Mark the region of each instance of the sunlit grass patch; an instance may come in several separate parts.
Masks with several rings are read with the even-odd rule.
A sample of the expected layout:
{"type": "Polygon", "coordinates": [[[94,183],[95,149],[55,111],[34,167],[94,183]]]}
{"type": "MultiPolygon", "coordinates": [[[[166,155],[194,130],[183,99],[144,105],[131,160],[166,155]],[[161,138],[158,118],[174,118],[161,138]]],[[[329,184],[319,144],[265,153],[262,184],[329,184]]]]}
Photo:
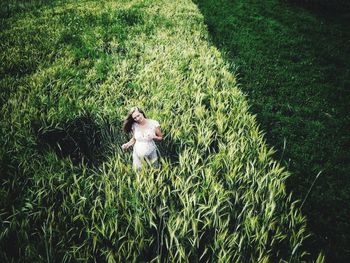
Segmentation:
{"type": "MultiPolygon", "coordinates": [[[[188,1],[169,2],[165,1],[105,2],[68,2],[52,7],[58,19],[44,18],[47,31],[55,31],[55,38],[50,39],[55,49],[33,71],[17,77],[25,79],[25,84],[10,94],[6,94],[1,121],[3,149],[1,155],[8,175],[1,181],[6,190],[1,192],[4,208],[1,212],[5,230],[1,236],[2,246],[14,235],[17,257],[35,261],[50,261],[58,259],[65,261],[187,261],[265,261],[269,258],[293,261],[301,260],[303,251],[300,246],[306,237],[304,218],[291,202],[284,188],[284,181],[289,174],[271,158],[272,152],[265,144],[254,117],[249,114],[245,97],[237,88],[236,80],[224,63],[219,52],[208,44],[206,31],[202,17],[194,4],[188,1]],[[145,109],[148,117],[159,120],[166,138],[158,145],[162,157],[160,168],[148,168],[138,173],[131,171],[131,155],[121,151],[120,145],[127,139],[121,131],[121,122],[129,108],[136,105],[145,109]],[[11,201],[10,197],[17,192],[22,194],[11,201]],[[73,25],[67,29],[66,23],[73,25]]],[[[2,257],[7,260],[14,256],[6,249],[2,257]]],[[[8,83],[11,76],[3,73],[8,83]]]]}

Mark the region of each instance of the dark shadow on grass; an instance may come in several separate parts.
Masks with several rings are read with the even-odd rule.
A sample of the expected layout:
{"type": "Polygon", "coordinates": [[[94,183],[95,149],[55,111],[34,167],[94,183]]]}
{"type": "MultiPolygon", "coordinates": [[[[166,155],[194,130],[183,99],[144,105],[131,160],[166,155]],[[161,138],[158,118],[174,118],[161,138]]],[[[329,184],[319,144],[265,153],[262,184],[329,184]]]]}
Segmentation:
{"type": "Polygon", "coordinates": [[[348,15],[350,11],[350,2],[347,0],[330,0],[326,1],[322,0],[281,0],[285,2],[292,4],[298,7],[301,7],[309,10],[319,15],[329,17],[335,17],[341,15],[348,15]]]}
{"type": "Polygon", "coordinates": [[[38,151],[43,154],[52,149],[59,157],[64,158],[68,157],[72,160],[73,164],[78,165],[84,163],[91,167],[99,166],[102,162],[106,160],[107,156],[110,152],[111,144],[121,142],[123,137],[124,137],[120,128],[122,123],[119,120],[111,121],[106,118],[100,125],[88,114],[62,124],[54,125],[58,128],[42,128],[46,126],[39,122],[33,121],[32,126],[37,138],[38,151]]]}
{"type": "Polygon", "coordinates": [[[314,234],[308,241],[306,250],[310,251],[312,255],[308,259],[314,259],[320,250],[325,251],[327,260],[331,262],[343,262],[350,258],[350,252],[346,244],[350,243],[350,225],[346,219],[350,212],[349,207],[345,204],[350,202],[350,186],[347,176],[350,172],[348,148],[350,141],[348,130],[350,119],[348,115],[350,96],[349,90],[350,80],[350,47],[347,43],[350,38],[350,28],[347,22],[350,12],[337,12],[320,8],[306,7],[286,1],[196,0],[198,6],[204,17],[212,42],[222,53],[225,59],[236,66],[241,90],[247,94],[252,113],[257,115],[257,121],[265,132],[267,142],[277,150],[275,158],[281,161],[293,175],[287,181],[288,190],[293,192],[294,198],[303,200],[317,173],[323,171],[303,208],[303,213],[308,217],[308,226],[314,234]]]}
{"type": "Polygon", "coordinates": [[[31,11],[32,12],[40,11],[40,8],[50,6],[54,6],[55,3],[60,2],[56,0],[29,0],[31,1],[25,0],[2,0],[0,4],[0,18],[8,18],[19,13],[31,11]]]}
{"type": "Polygon", "coordinates": [[[174,165],[178,164],[179,159],[178,154],[180,150],[179,143],[177,143],[169,137],[165,137],[165,139],[161,142],[157,144],[157,147],[159,151],[160,157],[170,161],[171,166],[172,165],[174,165]]]}

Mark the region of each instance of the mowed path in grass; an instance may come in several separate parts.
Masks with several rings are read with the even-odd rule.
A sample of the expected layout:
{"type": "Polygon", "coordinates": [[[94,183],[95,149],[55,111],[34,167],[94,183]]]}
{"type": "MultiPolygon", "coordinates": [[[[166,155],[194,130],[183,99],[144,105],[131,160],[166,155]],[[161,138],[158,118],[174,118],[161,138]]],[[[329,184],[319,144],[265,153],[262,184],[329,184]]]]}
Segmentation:
{"type": "Polygon", "coordinates": [[[203,16],[191,1],[150,1],[42,1],[5,3],[1,13],[1,74],[0,153],[1,163],[0,220],[3,224],[0,239],[2,263],[20,259],[31,262],[70,261],[125,262],[131,261],[190,262],[206,261],[229,262],[274,261],[278,259],[298,262],[308,255],[303,246],[308,235],[304,218],[286,190],[285,182],[290,174],[272,158],[273,152],[266,144],[254,116],[249,113],[248,104],[228,66],[217,49],[210,44],[203,16]],[[139,173],[131,171],[131,155],[122,151],[119,146],[128,139],[121,132],[121,123],[129,108],[136,105],[145,109],[148,117],[159,120],[166,137],[159,147],[163,157],[161,169],[146,169],[139,173]]]}
{"type": "Polygon", "coordinates": [[[310,246],[316,249],[323,248],[326,252],[328,259],[333,262],[346,261],[350,256],[349,244],[350,240],[349,208],[350,198],[350,179],[349,131],[350,123],[349,113],[350,91],[350,29],[349,24],[350,10],[313,10],[290,4],[286,1],[271,0],[267,1],[225,1],[198,0],[198,5],[204,16],[212,41],[225,55],[225,59],[237,67],[233,71],[239,75],[240,88],[247,94],[252,113],[256,114],[259,123],[265,132],[268,143],[276,148],[277,155],[293,174],[288,181],[288,189],[294,192],[298,198],[303,199],[317,174],[322,172],[303,208],[314,236],[310,246]]]}

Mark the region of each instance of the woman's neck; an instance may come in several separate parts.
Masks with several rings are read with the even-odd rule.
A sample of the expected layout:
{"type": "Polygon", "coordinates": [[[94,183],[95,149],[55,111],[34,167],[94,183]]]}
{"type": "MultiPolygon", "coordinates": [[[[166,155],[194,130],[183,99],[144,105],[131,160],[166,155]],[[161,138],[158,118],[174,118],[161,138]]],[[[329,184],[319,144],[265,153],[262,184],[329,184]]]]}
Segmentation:
{"type": "Polygon", "coordinates": [[[144,118],[142,122],[139,123],[139,125],[144,126],[146,123],[146,118],[144,118]]]}

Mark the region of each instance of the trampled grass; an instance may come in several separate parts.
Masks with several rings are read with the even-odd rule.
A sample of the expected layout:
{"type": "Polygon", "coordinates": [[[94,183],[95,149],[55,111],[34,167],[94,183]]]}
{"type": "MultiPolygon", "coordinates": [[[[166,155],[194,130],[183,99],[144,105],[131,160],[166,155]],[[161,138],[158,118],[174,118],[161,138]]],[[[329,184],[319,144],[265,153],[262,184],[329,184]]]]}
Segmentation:
{"type": "Polygon", "coordinates": [[[273,152],[266,145],[254,117],[249,113],[246,100],[217,49],[209,45],[207,32],[201,14],[191,1],[63,1],[5,4],[2,12],[1,51],[1,153],[2,168],[1,207],[1,260],[6,261],[100,261],[117,262],[121,261],[242,262],[299,262],[307,252],[301,246],[308,235],[305,228],[305,220],[285,189],[284,183],[289,174],[271,157],[273,152]],[[121,123],[129,108],[136,105],[144,108],[148,116],[159,120],[166,135],[165,140],[158,145],[163,158],[160,169],[146,169],[136,175],[131,169],[131,155],[120,150],[120,145],[127,139],[121,132],[121,123]]]}

